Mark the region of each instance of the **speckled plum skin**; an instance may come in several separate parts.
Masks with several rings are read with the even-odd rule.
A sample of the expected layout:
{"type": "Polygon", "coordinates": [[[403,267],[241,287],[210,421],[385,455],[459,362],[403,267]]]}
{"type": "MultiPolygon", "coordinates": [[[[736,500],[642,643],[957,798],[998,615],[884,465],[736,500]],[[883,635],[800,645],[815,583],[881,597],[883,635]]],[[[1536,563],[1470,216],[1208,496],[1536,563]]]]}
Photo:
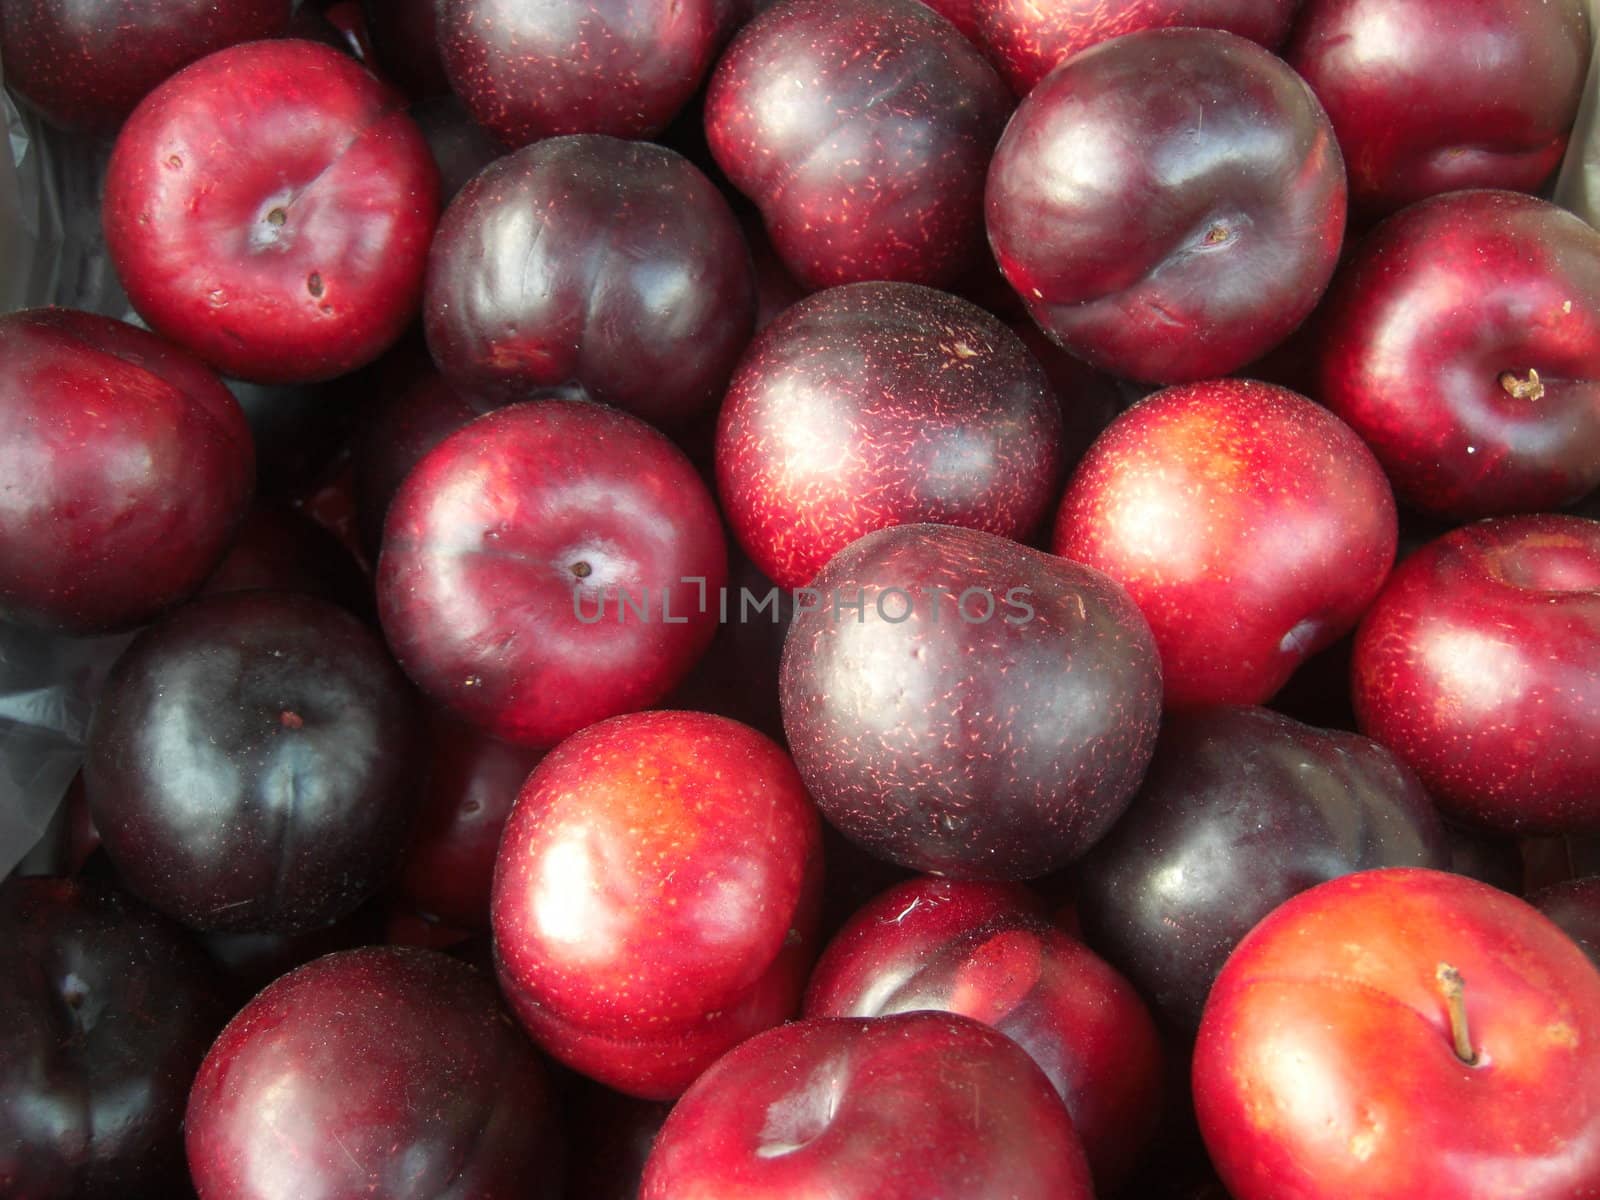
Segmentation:
{"type": "Polygon", "coordinates": [[[784,646],[780,690],[785,732],[805,782],[831,824],[875,854],[916,870],[958,877],[1004,881],[1037,877],[1079,856],[1110,827],[1131,798],[1153,751],[1161,701],[1161,669],[1148,626],[1123,590],[1100,573],[981,531],[923,524],[892,527],[864,536],[834,558],[812,584],[820,600],[795,616],[784,646]]]}
{"type": "Polygon", "coordinates": [[[1033,535],[1058,494],[1063,465],[1061,410],[1042,368],[1008,327],[971,303],[918,284],[868,283],[832,288],[798,303],[763,331],[739,365],[719,415],[715,458],[719,492],[727,519],[746,551],[771,580],[786,588],[806,585],[833,555],[864,533],[896,524],[926,522],[977,528],[1021,541],[1033,535]]]}
{"type": "Polygon", "coordinates": [[[375,893],[397,865],[414,816],[414,750],[419,732],[411,692],[375,634],[354,617],[326,601],[290,592],[232,592],[195,601],[140,634],[113,667],[95,709],[86,748],[85,781],[91,814],[118,875],[134,894],[195,929],[293,933],[336,921],[375,893]]]}
{"type": "Polygon", "coordinates": [[[398,881],[398,891],[419,911],[464,930],[488,929],[493,871],[500,838],[514,800],[541,757],[541,752],[504,743],[439,712],[429,716],[428,757],[418,823],[398,881]]]}
{"type": "Polygon", "coordinates": [[[20,1200],[117,1200],[177,1196],[184,1180],[182,1120],[189,1087],[207,1049],[227,1018],[219,975],[184,930],[104,883],[48,878],[13,878],[0,888],[0,1103],[0,1192],[20,1200]]]}
{"type": "Polygon", "coordinates": [[[104,317],[59,309],[39,309],[0,316],[0,480],[28,486],[0,486],[0,620],[64,633],[85,634],[135,628],[194,593],[220,561],[255,489],[254,444],[242,410],[217,377],[194,358],[142,330],[104,317]]]}
{"type": "Polygon", "coordinates": [[[1194,1093],[1201,1131],[1219,1174],[1236,1200],[1331,1200],[1358,1195],[1365,1200],[1573,1200],[1595,1194],[1600,1162],[1600,975],[1569,938],[1526,903],[1478,882],[1431,870],[1392,869],[1348,875],[1303,893],[1276,910],[1248,936],[1226,965],[1209,1000],[1194,1057],[1194,1093]],[[1440,967],[1452,967],[1461,975],[1474,1066],[1455,1051],[1440,967]]]}
{"type": "Polygon", "coordinates": [[[915,0],[781,0],[758,15],[736,37],[711,75],[704,118],[710,150],[730,181],[757,205],[779,256],[797,279],[812,290],[850,282],[888,280],[946,286],[964,277],[983,260],[982,196],[985,170],[1013,102],[996,72],[950,22],[915,0]]]}
{"type": "Polygon", "coordinates": [[[490,733],[519,745],[548,746],[595,721],[653,705],[684,677],[715,634],[718,591],[726,581],[726,547],[714,500],[690,463],[666,437],[632,416],[587,401],[545,400],[510,406],[480,417],[440,442],[413,470],[390,506],[376,580],[383,631],[402,666],[427,694],[490,733]]]}
{"type": "Polygon", "coordinates": [[[926,5],[946,18],[972,43],[982,48],[979,38],[979,23],[981,19],[981,11],[988,0],[922,0],[926,5]]]}
{"type": "Polygon", "coordinates": [[[1121,414],[1090,449],[1069,483],[1059,509],[1053,541],[1054,552],[1104,571],[1127,589],[1149,621],[1161,650],[1168,707],[1261,703],[1272,696],[1304,660],[1353,628],[1379,590],[1395,558],[1399,525],[1392,492],[1375,457],[1352,431],[1323,408],[1286,389],[1252,381],[1222,380],[1165,388],[1121,414]]]}
{"type": "Polygon", "coordinates": [[[1161,1111],[1162,1054],[1156,1027],[1134,988],[1087,947],[1050,922],[1039,899],[1022,885],[963,882],[922,876],[890,889],[860,910],[831,941],[813,973],[803,1009],[806,1017],[873,1017],[926,1010],[953,1012],[984,1022],[1022,1046],[1047,1075],[1072,1117],[1100,1192],[1114,1195],[1147,1145],[1161,1111]]]}
{"type": "Polygon", "coordinates": [[[469,183],[447,210],[431,250],[424,305],[428,345],[442,372],[462,390],[503,400],[531,398],[542,390],[574,393],[619,407],[660,425],[682,425],[715,409],[755,324],[756,273],[736,218],[715,185],[686,159],[665,147],[591,134],[547,139],[498,160],[469,183]]]}
{"type": "Polygon", "coordinates": [[[632,138],[648,137],[662,130],[695,93],[743,7],[737,0],[556,0],[531,6],[522,0],[437,0],[439,51],[449,83],[478,121],[511,148],[562,134],[593,133],[632,138]]]}
{"type": "Polygon", "coordinates": [[[687,1200],[708,1196],[763,1200],[822,1195],[838,1200],[1089,1200],[1094,1195],[1084,1155],[1069,1116],[1038,1066],[1010,1039],[968,1018],[937,1011],[877,1018],[805,1020],[759,1035],[724,1057],[698,1080],[670,1114],[647,1164],[640,1200],[687,1200]]]}
{"type": "Polygon", "coordinates": [[[234,1017],[205,1058],[188,1104],[186,1139],[191,1172],[201,1200],[339,1200],[371,1195],[386,1200],[556,1200],[561,1195],[562,1141],[554,1098],[540,1057],[504,1013],[491,985],[474,968],[433,951],[377,946],[335,953],[308,964],[273,983],[234,1017]]]}
{"type": "Polygon", "coordinates": [[[75,133],[112,134],[146,94],[183,67],[211,53],[237,43],[275,36],[289,24],[292,0],[88,0],[3,0],[0,4],[0,61],[7,85],[54,124],[75,133]]]}
{"type": "Polygon", "coordinates": [[[272,384],[330,379],[370,362],[397,339],[419,310],[426,257],[439,209],[439,172],[401,97],[348,56],[315,42],[286,39],[246,43],[209,56],[171,78],[146,97],[121,129],[108,166],[102,212],[108,252],[132,305],[151,327],[230,376],[272,384]]]}
{"type": "Polygon", "coordinates": [[[1341,270],[1319,318],[1318,398],[1353,427],[1378,455],[1402,500],[1427,513],[1455,520],[1561,508],[1600,486],[1600,234],[1576,216],[1542,200],[1506,191],[1471,191],[1436,197],[1397,213],[1366,238],[1341,270]]]}
{"type": "Polygon", "coordinates": [[[1285,40],[1301,0],[1071,0],[1045,5],[1023,0],[988,0],[975,6],[976,41],[1021,98],[1027,95],[1052,69],[1074,55],[1099,43],[1142,30],[1170,27],[1216,28],[1239,35],[1273,50],[1285,40]]]}
{"type": "Polygon", "coordinates": [[[1573,939],[1596,966],[1600,968],[1600,876],[1590,876],[1549,886],[1529,896],[1529,902],[1573,939]]]}
{"type": "Polygon", "coordinates": [[[1285,900],[1319,883],[1354,871],[1399,866],[1448,869],[1452,856],[1443,823],[1417,777],[1383,746],[1357,734],[1317,729],[1261,708],[1221,707],[1172,715],[1165,724],[1143,786],[1125,815],[1074,872],[1078,910],[1086,938],[1122,968],[1176,1028],[1197,1029],[1207,995],[1230,952],[1255,924],[1285,900]]]}
{"type": "Polygon", "coordinates": [[[1422,779],[1447,816],[1509,832],[1600,832],[1600,521],[1558,515],[1495,518],[1453,531],[1412,554],[1398,567],[1358,629],[1352,666],[1352,697],[1361,730],[1392,748],[1422,779]]]}
{"type": "Polygon", "coordinates": [[[1312,92],[1282,62],[1253,42],[1218,30],[1167,29],[1139,32],[1092,47],[1051,73],[1021,104],[1002,138],[989,169],[986,198],[988,235],[999,266],[1036,321],[1063,346],[1105,371],[1150,383],[1186,382],[1225,375],[1260,357],[1290,334],[1314,308],[1334,272],[1346,221],[1345,173],[1332,128],[1312,92]]]}
{"type": "Polygon", "coordinates": [[[553,1056],[609,1087],[646,1099],[673,1099],[726,1050],[795,1014],[814,953],[822,879],[821,824],[789,757],[772,740],[734,721],[702,713],[658,711],[617,717],[582,730],[553,750],[528,779],[506,824],[496,865],[492,904],[493,945],[502,989],[530,1034],[553,1056]]]}
{"type": "Polygon", "coordinates": [[[1306,0],[1284,56],[1310,84],[1329,114],[1348,163],[1352,206],[1367,214],[1382,214],[1437,193],[1473,188],[1538,189],[1555,170],[1564,153],[1580,101],[1590,55],[1589,27],[1582,0],[1306,0]]]}

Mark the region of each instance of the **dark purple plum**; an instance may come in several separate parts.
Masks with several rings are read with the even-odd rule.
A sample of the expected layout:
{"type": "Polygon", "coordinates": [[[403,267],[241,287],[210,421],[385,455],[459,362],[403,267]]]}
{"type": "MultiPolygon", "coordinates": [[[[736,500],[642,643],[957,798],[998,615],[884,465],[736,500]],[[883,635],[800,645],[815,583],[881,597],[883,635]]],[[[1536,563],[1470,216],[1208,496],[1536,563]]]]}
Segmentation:
{"type": "Polygon", "coordinates": [[[424,304],[428,345],[443,374],[461,389],[501,400],[529,399],[542,393],[575,395],[617,406],[658,424],[677,425],[714,408],[754,326],[755,270],[736,219],[715,185],[683,157],[661,146],[591,134],[545,140],[494,162],[468,184],[446,210],[431,250],[424,304]]]}
{"type": "Polygon", "coordinates": [[[1287,337],[1313,310],[1334,272],[1346,222],[1345,173],[1331,125],[1309,88],[1276,57],[1249,40],[1217,30],[1165,29],[1135,33],[1094,46],[1059,66],[1024,99],[998,147],[989,171],[986,205],[989,240],[1004,274],[1038,323],[1065,348],[1112,374],[1153,383],[1185,382],[1225,375],[1258,358],[1287,337]]]}
{"type": "Polygon", "coordinates": [[[186,1129],[188,1161],[196,1187],[205,1200],[302,1200],[372,1195],[387,1200],[555,1200],[562,1192],[562,1146],[549,1082],[538,1053],[503,1012],[491,983],[473,968],[433,951],[380,946],[331,954],[286,975],[257,996],[230,1022],[204,1059],[189,1100],[186,1129]]]}
{"type": "Polygon", "coordinates": [[[805,586],[834,554],[867,532],[897,524],[936,523],[976,528],[1021,541],[1033,535],[1058,496],[1063,466],[1061,409],[1041,366],[1006,325],[968,301],[912,283],[864,283],[829,289],[796,304],[765,329],[738,366],[719,416],[715,464],[723,511],[743,547],[765,574],[784,587],[805,586]]]}
{"type": "Polygon", "coordinates": [[[706,99],[706,129],[711,151],[730,181],[757,205],[782,261],[802,284],[814,288],[875,279],[946,286],[964,277],[983,260],[983,173],[1014,101],[992,67],[948,20],[914,0],[782,0],[763,11],[739,33],[713,72],[706,99]]]}
{"type": "Polygon", "coordinates": [[[1111,826],[1134,794],[1153,750],[1162,699],[1159,659],[1148,625],[1123,589],[1095,570],[974,529],[921,524],[891,527],[862,537],[829,561],[797,608],[784,648],[780,679],[783,718],[790,748],[808,788],[830,823],[877,855],[920,871],[991,881],[1040,877],[1081,855],[1111,826]]]}
{"type": "Polygon", "coordinates": [[[1143,787],[1120,821],[1078,868],[1078,908],[1086,939],[1122,969],[1167,1018],[1181,1029],[1194,1030],[1214,979],[1233,948],[1255,924],[1281,903],[1327,879],[1378,867],[1450,867],[1451,853],[1442,822],[1415,776],[1389,750],[1358,734],[1319,730],[1262,708],[1220,707],[1169,715],[1143,787]]]}
{"type": "Polygon", "coordinates": [[[744,12],[742,0],[549,0],[533,5],[520,0],[437,0],[439,52],[449,84],[479,122],[512,148],[562,134],[591,133],[645,138],[663,129],[695,93],[731,29],[744,12]]]}
{"type": "Polygon", "coordinates": [[[1600,968],[1600,876],[1591,876],[1548,886],[1529,897],[1529,902],[1570,936],[1600,968]]]}
{"type": "Polygon", "coordinates": [[[61,309],[38,309],[0,316],[0,621],[76,635],[134,629],[192,595],[215,568],[251,499],[256,454],[243,412],[214,373],[188,354],[145,331],[107,317],[61,309]]]}
{"type": "Polygon", "coordinates": [[[987,1023],[1023,1047],[1047,1075],[1072,1116],[1100,1191],[1112,1195],[1127,1177],[1151,1138],[1161,1111],[1162,1053],[1156,1025],[1134,988],[1084,944],[1050,922],[1038,897],[1021,885],[962,882],[923,876],[894,887],[861,909],[829,944],[813,973],[803,1009],[806,1017],[872,1017],[926,1010],[953,1012],[987,1023]]]}
{"type": "Polygon", "coordinates": [[[182,1119],[190,1085],[207,1049],[229,1015],[219,974],[183,929],[104,883],[37,877],[13,879],[0,887],[0,1112],[0,1194],[20,1200],[166,1200],[179,1194],[184,1180],[182,1119]]]}
{"type": "Polygon", "coordinates": [[[84,775],[91,812],[118,875],[136,896],[196,929],[287,933],[312,929],[351,913],[384,883],[398,862],[414,818],[418,723],[412,691],[375,634],[352,615],[321,599],[286,592],[233,592],[196,601],[138,635],[111,671],[90,724],[84,775]]]}
{"type": "Polygon", "coordinates": [[[236,43],[274,36],[289,25],[292,0],[49,0],[0,0],[0,65],[7,85],[56,125],[75,132],[110,134],[149,91],[192,61],[236,43]]]}

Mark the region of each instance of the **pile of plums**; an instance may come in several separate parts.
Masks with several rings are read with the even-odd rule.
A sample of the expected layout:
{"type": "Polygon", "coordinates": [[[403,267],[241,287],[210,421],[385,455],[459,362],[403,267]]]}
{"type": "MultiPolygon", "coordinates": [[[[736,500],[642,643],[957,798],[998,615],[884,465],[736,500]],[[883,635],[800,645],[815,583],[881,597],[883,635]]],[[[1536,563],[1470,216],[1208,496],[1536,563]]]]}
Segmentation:
{"type": "Polygon", "coordinates": [[[0,1197],[21,1200],[1600,1200],[1600,233],[1551,199],[1563,160],[1596,152],[1577,124],[1596,33],[1580,0],[0,0],[0,67],[30,122],[102,155],[102,244],[130,305],[124,320],[51,306],[0,315],[0,621],[39,640],[125,634],[93,705],[80,770],[45,838],[0,890],[0,1197]]]}

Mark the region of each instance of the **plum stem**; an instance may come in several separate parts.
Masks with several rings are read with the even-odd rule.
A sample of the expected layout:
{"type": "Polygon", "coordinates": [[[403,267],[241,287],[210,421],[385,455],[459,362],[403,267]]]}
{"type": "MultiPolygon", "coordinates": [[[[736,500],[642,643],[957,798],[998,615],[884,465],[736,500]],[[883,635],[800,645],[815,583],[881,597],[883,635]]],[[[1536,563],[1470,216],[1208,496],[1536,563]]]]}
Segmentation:
{"type": "Polygon", "coordinates": [[[1452,966],[1441,963],[1435,973],[1443,989],[1449,1013],[1455,1054],[1465,1065],[1476,1066],[1480,1058],[1473,1047],[1470,1037],[1465,1002],[1465,984],[1460,972],[1452,966]]]}
{"type": "Polygon", "coordinates": [[[1509,371],[1500,375],[1499,382],[1504,391],[1515,399],[1536,401],[1544,398],[1545,388],[1536,369],[1529,368],[1525,377],[1509,371]]]}

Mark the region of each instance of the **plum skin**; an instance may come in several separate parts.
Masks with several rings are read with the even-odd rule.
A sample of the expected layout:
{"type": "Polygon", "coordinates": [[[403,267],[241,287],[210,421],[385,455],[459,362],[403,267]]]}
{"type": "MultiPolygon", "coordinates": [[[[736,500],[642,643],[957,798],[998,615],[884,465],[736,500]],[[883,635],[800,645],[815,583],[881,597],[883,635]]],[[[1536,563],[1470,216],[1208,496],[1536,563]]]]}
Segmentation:
{"type": "Polygon", "coordinates": [[[1379,216],[1432,195],[1471,188],[1539,189],[1559,165],[1577,114],[1591,53],[1588,21],[1581,0],[1541,0],[1537,3],[1508,3],[1503,0],[1306,0],[1284,56],[1311,87],[1327,110],[1348,162],[1352,205],[1365,216],[1379,216]]]}
{"type": "Polygon", "coordinates": [[[262,383],[299,383],[331,379],[372,361],[399,338],[419,310],[426,257],[439,209],[439,174],[425,140],[396,93],[343,53],[313,42],[288,39],[246,43],[210,55],[171,78],[145,98],[120,131],[107,169],[102,215],[108,253],[135,310],[153,328],[231,377],[262,383]]]}
{"type": "Polygon", "coordinates": [[[1115,1194],[1154,1132],[1161,1110],[1162,1051],[1156,1027],[1135,989],[1085,945],[1049,921],[1037,896],[1023,885],[962,882],[923,875],[892,888],[862,907],[829,943],[812,974],[803,1008],[805,1017],[874,1017],[929,1009],[958,1013],[986,1023],[1019,1043],[1043,1069],[1071,1114],[1099,1190],[1115,1194]]]}
{"type": "Polygon", "coordinates": [[[0,59],[7,85],[54,124],[73,133],[112,134],[146,94],[189,63],[234,44],[275,36],[289,26],[292,0],[126,0],[3,0],[0,4],[0,59]]]}
{"type": "Polygon", "coordinates": [[[972,527],[1023,541],[1036,531],[1059,487],[1063,457],[1060,407],[1043,370],[1006,326],[968,302],[914,284],[866,283],[828,289],[794,305],[763,331],[739,364],[718,417],[716,464],[719,491],[729,523],[758,567],[783,588],[806,585],[832,556],[862,534],[893,524],[925,522],[972,527]]]}
{"type": "Polygon", "coordinates": [[[912,0],[785,0],[764,10],[737,35],[713,71],[706,97],[705,128],[712,155],[736,188],[756,204],[779,257],[798,281],[812,289],[873,279],[949,286],[977,268],[983,261],[982,196],[984,170],[1013,102],[995,71],[946,19],[912,0]]]}
{"type": "Polygon", "coordinates": [[[281,977],[246,1005],[224,1030],[205,1057],[189,1099],[186,1126],[187,1157],[200,1196],[230,1200],[299,1200],[304,1197],[376,1194],[394,1200],[555,1200],[561,1193],[563,1145],[550,1079],[538,1055],[504,1014],[492,985],[473,968],[436,952],[389,946],[335,952],[281,977]]]}
{"type": "Polygon", "coordinates": [[[1324,408],[1284,388],[1247,380],[1227,379],[1165,388],[1131,407],[1109,426],[1080,463],[1062,499],[1052,543],[1053,552],[1105,571],[1129,591],[1150,623],[1162,652],[1167,707],[1262,703],[1278,691],[1300,663],[1353,628],[1381,588],[1397,553],[1398,517],[1392,491],[1376,459],[1355,433],[1324,408]]]}
{"type": "Polygon", "coordinates": [[[904,525],[869,533],[835,556],[812,584],[823,602],[793,619],[779,672],[784,731],[807,786],[831,824],[875,854],[916,870],[965,878],[1006,881],[1038,877],[1080,855],[1108,829],[1133,795],[1153,749],[1161,699],[1161,669],[1149,627],[1125,592],[1103,574],[986,533],[952,526],[904,525]],[[1030,614],[1011,603],[1021,596],[1030,614]]]}
{"type": "Polygon", "coordinates": [[[517,0],[438,0],[436,10],[438,49],[448,83],[479,123],[512,149],[561,134],[591,133],[645,139],[661,131],[694,94],[744,5],[739,0],[557,0],[532,6],[517,0]]]}
{"type": "Polygon", "coordinates": [[[414,468],[389,506],[377,574],[380,619],[391,649],[408,674],[434,700],[495,736],[520,745],[546,747],[598,720],[655,705],[687,673],[716,633],[717,593],[726,581],[726,545],[713,498],[687,459],[664,435],[631,415],[586,401],[544,400],[502,407],[465,425],[437,444],[414,468]]]}
{"type": "Polygon", "coordinates": [[[496,862],[491,911],[496,965],[502,989],[526,1029],[555,1057],[605,1085],[644,1099],[672,1099],[728,1048],[794,1014],[814,952],[822,881],[820,821],[789,758],[774,741],[735,721],[700,713],[661,710],[614,717],[573,735],[547,755],[522,788],[505,827],[496,862]]]}
{"type": "Polygon", "coordinates": [[[1514,1195],[1536,1200],[1565,1200],[1591,1192],[1600,1170],[1600,1063],[1591,1049],[1600,1032],[1600,976],[1572,940],[1525,902],[1470,879],[1427,869],[1395,868],[1355,873],[1320,885],[1283,904],[1253,930],[1231,957],[1208,1001],[1194,1055],[1193,1086],[1201,1133],[1228,1191],[1239,1200],[1270,1200],[1287,1195],[1322,1200],[1357,1195],[1374,1200],[1497,1200],[1514,1195]],[[1473,1066],[1457,1055],[1441,975],[1448,966],[1462,979],[1473,1066]]]}
{"type": "Polygon", "coordinates": [[[1600,234],[1571,213],[1538,199],[1504,191],[1456,192],[1421,202],[1391,217],[1366,237],[1340,271],[1318,320],[1317,398],[1356,429],[1382,462],[1401,498],[1425,513],[1458,521],[1515,512],[1552,511],[1587,495],[1600,481],[1600,234]]]}
{"type": "Polygon", "coordinates": [[[647,1162],[640,1200],[674,1200],[679,1196],[736,1194],[755,1200],[822,1194],[853,1200],[1086,1200],[1094,1195],[1083,1151],[1066,1111],[1042,1072],[1015,1043],[978,1022],[945,1012],[919,1012],[879,1018],[812,1018],[768,1031],[741,1044],[702,1075],[669,1115],[647,1162]],[[884,1173],[886,1158],[896,1167],[884,1173]]]}
{"type": "Polygon", "coordinates": [[[1065,348],[1112,374],[1151,383],[1185,382],[1224,376],[1258,358],[1289,335],[1312,311],[1334,273],[1346,222],[1346,174],[1332,128],[1311,90],[1280,61],[1252,41],[1218,30],[1157,29],[1103,42],[1062,64],[1028,95],[1012,118],[989,166],[986,200],[988,238],[1002,272],[1040,326],[1065,348]]]}
{"type": "Polygon", "coordinates": [[[246,591],[203,597],[140,633],[113,667],[90,722],[85,766],[86,796],[103,844],[125,885],[146,902],[196,929],[287,933],[309,930],[346,916],[377,891],[397,866],[414,818],[414,754],[419,731],[413,694],[375,633],[332,603],[288,592],[246,591]]]}
{"type": "Polygon", "coordinates": [[[60,309],[39,309],[0,316],[0,480],[28,480],[28,487],[0,486],[0,620],[77,636],[134,629],[194,594],[222,559],[254,492],[256,460],[253,440],[242,409],[212,372],[193,357],[144,330],[101,316],[60,309]]]}
{"type": "Polygon", "coordinates": [[[1144,785],[1117,825],[1090,853],[1075,872],[1078,911],[1087,939],[1126,972],[1175,1028],[1197,1029],[1207,994],[1228,955],[1257,922],[1289,897],[1329,878],[1378,867],[1448,868],[1452,857],[1443,824],[1417,777],[1386,748],[1357,734],[1316,729],[1263,708],[1219,707],[1172,714],[1164,725],[1144,785]]]}
{"type": "Polygon", "coordinates": [[[1351,694],[1360,729],[1395,751],[1422,779],[1446,816],[1476,826],[1517,833],[1600,831],[1600,650],[1600,522],[1563,514],[1497,517],[1462,527],[1423,546],[1398,565],[1357,630],[1351,673],[1351,694]]]}
{"type": "Polygon", "coordinates": [[[184,1180],[182,1120],[190,1085],[210,1044],[230,1014],[220,975],[185,930],[102,881],[14,877],[0,887],[0,1107],[0,1188],[7,1196],[94,1200],[176,1195],[184,1180]]]}
{"type": "Polygon", "coordinates": [[[464,930],[488,929],[493,870],[500,838],[515,797],[540,759],[540,752],[503,743],[436,711],[429,717],[429,756],[418,823],[397,882],[397,890],[421,912],[464,930]]]}
{"type": "Polygon", "coordinates": [[[445,211],[431,249],[423,304],[428,346],[443,374],[465,393],[501,401],[533,398],[542,392],[578,395],[621,408],[662,426],[681,426],[715,408],[754,325],[756,298],[755,270],[734,214],[715,186],[685,158],[664,147],[591,134],[545,140],[497,160],[472,180],[445,211]]]}
{"type": "Polygon", "coordinates": [[[1103,0],[1085,5],[1081,0],[1045,6],[1025,0],[987,0],[974,5],[974,40],[996,64],[1019,97],[1025,97],[1055,66],[1095,44],[1145,29],[1177,26],[1224,29],[1275,51],[1287,36],[1300,0],[1103,0]]]}

